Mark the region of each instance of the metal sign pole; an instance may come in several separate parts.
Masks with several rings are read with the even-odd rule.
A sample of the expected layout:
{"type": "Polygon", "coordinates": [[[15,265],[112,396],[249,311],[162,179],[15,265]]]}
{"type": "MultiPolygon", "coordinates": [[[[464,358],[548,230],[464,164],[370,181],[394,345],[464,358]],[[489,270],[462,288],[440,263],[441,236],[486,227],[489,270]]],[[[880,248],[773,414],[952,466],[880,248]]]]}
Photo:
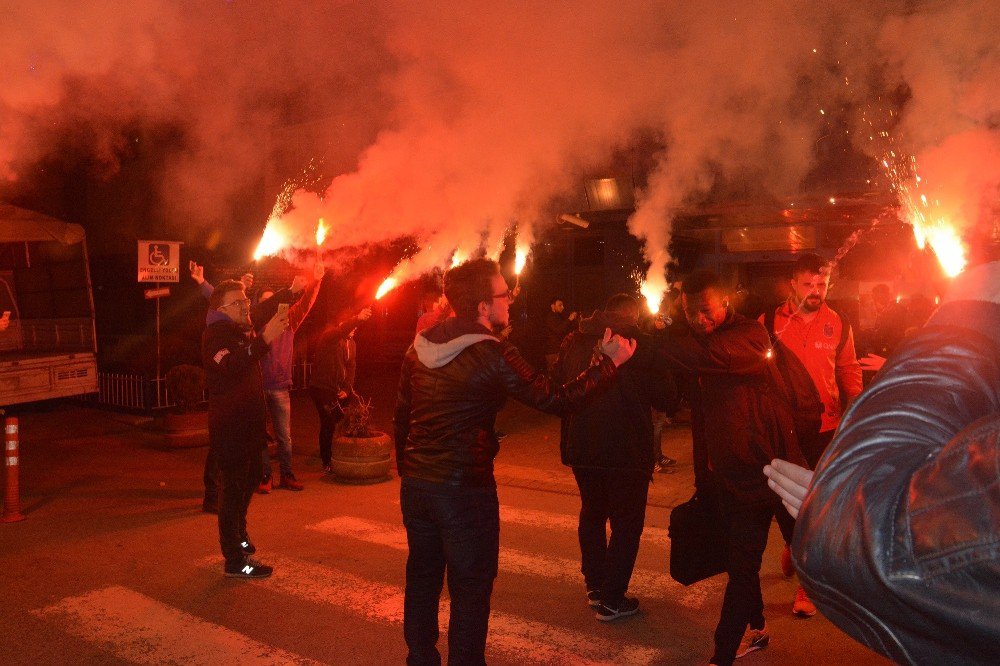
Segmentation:
{"type": "MultiPolygon", "coordinates": [[[[156,305],[156,346],[157,354],[156,377],[156,403],[158,408],[162,406],[161,403],[161,347],[160,314],[160,297],[154,298],[156,305]]],[[[156,286],[157,290],[161,285],[157,281],[156,286]]]]}

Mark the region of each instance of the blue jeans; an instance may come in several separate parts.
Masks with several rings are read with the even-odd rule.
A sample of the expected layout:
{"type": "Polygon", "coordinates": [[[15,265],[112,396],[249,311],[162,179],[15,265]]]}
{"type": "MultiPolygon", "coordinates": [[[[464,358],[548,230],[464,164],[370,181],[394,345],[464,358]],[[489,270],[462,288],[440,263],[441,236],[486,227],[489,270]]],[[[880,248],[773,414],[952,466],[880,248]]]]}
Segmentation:
{"type": "Polygon", "coordinates": [[[476,488],[449,486],[404,476],[401,483],[401,508],[409,546],[404,605],[404,635],[409,651],[407,664],[440,664],[441,660],[437,647],[439,601],[446,569],[451,605],[448,640],[450,664],[474,665],[483,664],[490,610],[490,598],[498,567],[499,537],[499,511],[496,487],[476,488]]]}
{"type": "MultiPolygon", "coordinates": [[[[277,441],[277,455],[281,476],[287,478],[295,478],[291,467],[292,447],[290,427],[290,397],[288,389],[267,389],[265,394],[275,437],[277,441]]],[[[264,478],[271,478],[271,467],[268,447],[264,447],[262,457],[264,478]]]]}

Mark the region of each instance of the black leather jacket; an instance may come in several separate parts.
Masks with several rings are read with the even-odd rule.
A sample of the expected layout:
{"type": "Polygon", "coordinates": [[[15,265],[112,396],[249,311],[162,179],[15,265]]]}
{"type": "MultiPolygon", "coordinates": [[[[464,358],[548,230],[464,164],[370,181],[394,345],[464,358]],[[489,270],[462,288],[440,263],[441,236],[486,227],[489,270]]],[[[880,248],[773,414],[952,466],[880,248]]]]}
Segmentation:
{"type": "Polygon", "coordinates": [[[795,530],[793,556],[804,586],[823,614],[851,636],[891,659],[910,664],[1000,664],[1000,331],[1000,305],[983,301],[959,301],[944,305],[921,330],[905,341],[845,415],[839,432],[819,464],[795,530]]]}
{"type": "Polygon", "coordinates": [[[218,454],[220,467],[227,468],[245,464],[251,455],[259,455],[266,438],[266,407],[259,361],[267,354],[269,347],[259,336],[252,336],[223,314],[215,311],[209,313],[210,324],[205,329],[202,340],[202,360],[206,373],[206,384],[209,397],[208,425],[210,445],[218,454]]]}
{"type": "Polygon", "coordinates": [[[557,414],[580,403],[588,393],[607,385],[616,374],[615,366],[607,356],[575,380],[561,387],[553,386],[546,376],[537,372],[524,360],[513,346],[499,341],[490,331],[476,323],[450,318],[418,334],[403,360],[394,422],[397,469],[400,475],[451,485],[470,486],[495,486],[493,463],[499,447],[494,431],[495,418],[508,396],[546,412],[557,414]]]}

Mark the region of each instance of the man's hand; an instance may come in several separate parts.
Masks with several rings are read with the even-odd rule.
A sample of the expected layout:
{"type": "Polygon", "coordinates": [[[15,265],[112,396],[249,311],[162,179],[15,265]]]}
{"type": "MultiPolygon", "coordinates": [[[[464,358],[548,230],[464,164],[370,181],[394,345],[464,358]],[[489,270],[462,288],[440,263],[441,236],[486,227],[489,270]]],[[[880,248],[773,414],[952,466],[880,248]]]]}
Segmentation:
{"type": "Polygon", "coordinates": [[[570,313],[568,317],[568,321],[574,321],[578,316],[578,312],[574,311],[570,313]]]}
{"type": "Polygon", "coordinates": [[[203,284],[205,282],[204,273],[204,266],[198,264],[194,261],[190,259],[188,266],[191,278],[199,285],[203,284]]]}
{"type": "Polygon", "coordinates": [[[313,267],[313,276],[314,280],[319,281],[323,279],[325,272],[325,265],[320,261],[316,261],[313,267]]]}
{"type": "Polygon", "coordinates": [[[611,329],[606,327],[601,346],[602,352],[610,358],[617,368],[632,357],[636,348],[636,339],[631,339],[627,340],[617,334],[612,335],[611,329]]]}
{"type": "Polygon", "coordinates": [[[305,287],[307,283],[306,278],[300,275],[296,275],[293,279],[290,287],[290,291],[294,294],[301,292],[305,287]]]}
{"type": "Polygon", "coordinates": [[[340,390],[337,395],[338,400],[342,400],[347,399],[348,395],[347,391],[341,390],[340,390]]]}
{"type": "Polygon", "coordinates": [[[248,272],[242,275],[239,280],[244,286],[246,292],[249,292],[252,288],[254,281],[254,277],[252,273],[248,272]]]}
{"type": "Polygon", "coordinates": [[[261,336],[266,343],[270,344],[282,334],[288,327],[288,311],[280,311],[270,320],[269,320],[261,332],[261,336]]]}
{"type": "Polygon", "coordinates": [[[372,314],[372,308],[369,306],[361,310],[355,317],[360,321],[366,321],[371,318],[372,314]]]}
{"type": "Polygon", "coordinates": [[[813,478],[813,472],[800,466],[781,459],[773,459],[770,464],[763,468],[763,472],[768,478],[768,485],[782,500],[783,504],[793,518],[797,518],[801,507],[813,478]]]}
{"type": "Polygon", "coordinates": [[[886,361],[886,358],[882,356],[874,354],[869,354],[863,358],[857,359],[863,371],[872,371],[876,372],[880,370],[886,361]]]}
{"type": "Polygon", "coordinates": [[[944,302],[950,302],[962,300],[974,300],[985,301],[1000,304],[1000,261],[993,261],[970,269],[956,277],[944,298],[944,302]]]}

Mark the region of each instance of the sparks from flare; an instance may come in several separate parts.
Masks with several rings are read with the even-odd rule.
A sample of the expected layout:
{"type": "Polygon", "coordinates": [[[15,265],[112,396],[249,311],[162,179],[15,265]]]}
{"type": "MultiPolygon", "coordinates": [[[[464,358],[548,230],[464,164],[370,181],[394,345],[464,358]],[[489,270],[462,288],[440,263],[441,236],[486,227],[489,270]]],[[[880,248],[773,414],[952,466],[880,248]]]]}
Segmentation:
{"type": "MultiPolygon", "coordinates": [[[[892,189],[898,196],[901,209],[901,218],[912,227],[917,247],[923,250],[929,245],[947,277],[954,277],[963,271],[967,264],[967,248],[956,225],[952,222],[949,215],[941,209],[940,202],[936,200],[931,205],[926,195],[919,190],[927,185],[918,173],[916,156],[910,155],[905,158],[897,153],[892,144],[892,138],[887,131],[878,131],[878,136],[887,141],[889,145],[882,152],[881,164],[892,189]]],[[[873,123],[865,117],[867,122],[874,127],[873,123]]]]}

